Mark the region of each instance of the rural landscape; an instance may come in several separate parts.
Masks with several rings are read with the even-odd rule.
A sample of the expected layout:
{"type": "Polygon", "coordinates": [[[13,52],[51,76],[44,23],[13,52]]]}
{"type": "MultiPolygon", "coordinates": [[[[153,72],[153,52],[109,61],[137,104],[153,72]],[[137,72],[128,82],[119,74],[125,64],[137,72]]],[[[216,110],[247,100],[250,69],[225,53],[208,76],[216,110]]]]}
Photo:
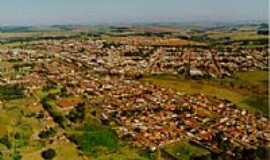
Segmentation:
{"type": "Polygon", "coordinates": [[[268,64],[269,60],[268,47],[268,23],[254,23],[249,24],[221,25],[200,27],[195,25],[183,26],[176,24],[153,24],[122,26],[92,26],[60,25],[41,27],[0,27],[0,160],[6,160],[169,160],[268,160],[270,136],[270,126],[268,104],[268,64]]]}

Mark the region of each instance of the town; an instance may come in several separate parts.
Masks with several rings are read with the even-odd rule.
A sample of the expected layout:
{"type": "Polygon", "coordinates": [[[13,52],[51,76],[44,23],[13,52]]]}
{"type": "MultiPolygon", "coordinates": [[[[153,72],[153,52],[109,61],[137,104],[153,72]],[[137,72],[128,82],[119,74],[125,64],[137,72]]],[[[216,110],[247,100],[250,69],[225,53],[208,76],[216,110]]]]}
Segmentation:
{"type": "MultiPolygon", "coordinates": [[[[130,28],[116,28],[122,32],[116,32],[117,36],[104,33],[97,35],[89,34],[67,39],[45,38],[19,44],[3,44],[0,49],[0,115],[7,115],[0,119],[0,157],[7,157],[13,154],[20,155],[24,159],[39,159],[46,156],[55,155],[71,154],[71,159],[92,159],[98,153],[118,154],[123,157],[123,148],[127,147],[136,159],[153,159],[157,157],[165,159],[184,159],[186,156],[191,159],[201,158],[208,159],[254,159],[258,158],[265,159],[269,150],[270,134],[270,124],[267,107],[258,110],[254,105],[242,105],[231,99],[217,95],[210,95],[205,92],[193,93],[157,83],[162,80],[162,76],[172,76],[176,84],[183,79],[196,83],[212,85],[239,91],[242,95],[257,93],[263,96],[268,95],[268,66],[269,56],[267,47],[245,47],[251,44],[242,44],[240,40],[221,47],[217,44],[211,47],[207,41],[198,41],[191,38],[179,38],[173,35],[160,35],[156,34],[146,35],[122,36],[123,32],[130,28]],[[244,84],[234,77],[239,73],[256,73],[257,71],[266,75],[266,82],[259,82],[250,86],[244,84]],[[55,147],[58,143],[70,148],[60,151],[59,146],[55,147]],[[9,129],[9,125],[17,125],[19,129],[9,129]],[[30,120],[34,121],[30,128],[26,128],[30,120]],[[155,81],[148,81],[147,78],[161,78],[155,81]],[[175,149],[178,143],[182,144],[179,150],[175,149]],[[16,116],[9,121],[8,116],[16,116]],[[31,150],[35,150],[35,154],[30,154],[31,150]],[[18,109],[14,103],[21,105],[18,109]],[[25,143],[31,147],[24,147],[25,143]]],[[[257,43],[252,41],[253,46],[257,43]]]]}

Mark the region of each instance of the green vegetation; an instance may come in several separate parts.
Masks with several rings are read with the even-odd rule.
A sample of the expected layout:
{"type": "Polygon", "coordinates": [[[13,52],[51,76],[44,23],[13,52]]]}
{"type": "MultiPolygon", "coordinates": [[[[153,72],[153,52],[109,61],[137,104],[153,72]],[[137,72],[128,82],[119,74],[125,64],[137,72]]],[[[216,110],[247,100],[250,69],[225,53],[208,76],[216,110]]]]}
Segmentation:
{"type": "Polygon", "coordinates": [[[66,121],[63,114],[57,107],[54,101],[48,97],[44,98],[43,98],[41,102],[43,106],[43,107],[53,118],[54,122],[56,122],[60,127],[64,128],[66,125],[66,121]]]}
{"type": "MultiPolygon", "coordinates": [[[[189,94],[195,94],[202,93],[208,95],[215,96],[221,98],[227,99],[239,105],[241,103],[243,96],[240,94],[229,89],[219,86],[214,86],[207,83],[206,81],[202,80],[188,80],[181,77],[177,77],[168,75],[160,75],[158,76],[146,77],[145,80],[146,81],[161,85],[161,86],[169,88],[172,88],[180,92],[186,93],[189,94]]],[[[249,107],[245,105],[244,105],[244,107],[249,107]]]]}
{"type": "Polygon", "coordinates": [[[218,39],[226,37],[228,37],[232,40],[240,41],[241,40],[257,40],[268,39],[267,35],[259,35],[255,32],[257,31],[238,31],[234,32],[208,32],[207,35],[211,38],[218,39]]]}
{"type": "Polygon", "coordinates": [[[3,155],[2,151],[1,153],[0,151],[0,160],[4,160],[3,155]]]}
{"type": "Polygon", "coordinates": [[[22,98],[24,95],[24,88],[22,86],[14,85],[6,85],[4,86],[0,86],[0,99],[10,100],[15,99],[22,98]]]}
{"type": "Polygon", "coordinates": [[[266,71],[253,71],[251,72],[246,72],[236,73],[235,77],[240,80],[244,82],[247,82],[254,85],[258,84],[256,85],[260,84],[259,85],[268,81],[268,72],[266,71]]]}
{"type": "Polygon", "coordinates": [[[85,109],[84,104],[79,104],[73,109],[72,109],[66,117],[72,122],[75,122],[73,123],[80,121],[78,122],[82,122],[85,116],[85,109]]]}
{"type": "Polygon", "coordinates": [[[49,149],[46,150],[41,153],[41,154],[44,159],[45,160],[52,160],[56,155],[56,153],[54,149],[49,148],[49,149]]]}
{"type": "MultiPolygon", "coordinates": [[[[102,107],[97,106],[88,106],[87,102],[84,98],[82,103],[77,104],[72,102],[72,98],[68,93],[65,86],[60,86],[55,82],[48,80],[47,87],[37,92],[34,97],[28,97],[24,96],[24,87],[16,85],[10,85],[0,86],[0,134],[0,160],[53,160],[80,160],[84,159],[109,160],[154,160],[168,159],[163,154],[164,152],[175,159],[183,160],[202,159],[208,160],[210,155],[208,151],[184,141],[167,145],[156,152],[150,152],[138,148],[134,148],[123,140],[119,139],[112,128],[117,124],[114,122],[110,123],[111,126],[105,126],[97,120],[103,111],[102,107]],[[58,101],[62,101],[62,106],[58,101]]],[[[133,36],[148,37],[173,37],[179,34],[178,39],[193,40],[197,42],[205,42],[186,46],[190,48],[202,47],[212,47],[204,44],[213,40],[213,42],[220,42],[221,48],[225,47],[223,42],[228,42],[248,48],[257,47],[265,47],[265,43],[268,38],[266,35],[258,35],[255,30],[249,31],[191,31],[193,32],[199,32],[191,37],[169,31],[158,32],[152,31],[144,31],[136,32],[125,28],[93,27],[92,31],[88,31],[83,33],[71,31],[75,29],[71,26],[54,26],[46,28],[18,27],[19,28],[0,28],[0,48],[32,48],[33,44],[41,40],[53,40],[78,39],[83,40],[96,37],[101,37],[107,41],[104,45],[108,47],[119,37],[133,36]],[[50,31],[45,33],[42,31],[50,31]]],[[[264,71],[253,71],[255,72],[236,73],[234,77],[222,79],[212,79],[188,80],[180,76],[164,75],[158,75],[145,77],[144,81],[150,82],[188,94],[196,94],[201,93],[229,100],[239,106],[252,111],[258,111],[264,113],[268,113],[268,73],[264,71]]],[[[28,75],[34,67],[40,67],[32,63],[26,63],[19,59],[14,58],[0,62],[0,67],[4,68],[0,76],[13,79],[17,76],[28,75]]],[[[150,53],[144,53],[140,50],[136,53],[124,53],[128,56],[138,56],[142,54],[148,55],[150,53]]],[[[98,103],[103,103],[102,96],[96,97],[93,95],[90,100],[94,99],[98,103]]],[[[222,141],[218,144],[223,148],[231,147],[222,141]]],[[[202,109],[201,111],[209,116],[216,116],[202,109]]]]}
{"type": "Polygon", "coordinates": [[[137,148],[133,148],[118,139],[114,131],[107,127],[99,124],[98,122],[89,122],[82,129],[69,131],[68,133],[70,138],[71,139],[77,144],[79,149],[86,155],[94,159],[99,160],[150,160],[154,158],[150,156],[149,156],[144,152],[141,150],[137,148]]]}
{"type": "Polygon", "coordinates": [[[164,151],[174,158],[178,160],[192,160],[197,158],[198,159],[209,160],[211,159],[210,152],[200,147],[195,146],[190,144],[187,142],[177,142],[177,143],[166,145],[163,149],[164,151]]]}
{"type": "Polygon", "coordinates": [[[248,105],[256,107],[256,109],[257,109],[263,112],[263,113],[267,113],[265,114],[269,113],[268,96],[251,96],[247,98],[242,101],[242,103],[248,104],[248,105]]]}
{"type": "Polygon", "coordinates": [[[17,99],[19,100],[11,100],[7,103],[5,103],[5,105],[0,111],[1,116],[0,120],[0,149],[4,154],[2,155],[3,159],[11,160],[18,159],[16,160],[22,159],[23,155],[24,154],[20,151],[23,149],[32,146],[32,141],[31,136],[34,132],[34,131],[39,129],[40,128],[42,124],[41,124],[34,119],[29,117],[24,117],[24,112],[28,112],[31,111],[24,107],[30,101],[25,99],[24,100],[20,99],[17,99]],[[2,144],[3,148],[1,148],[2,144]]]}
{"type": "Polygon", "coordinates": [[[46,139],[55,135],[56,134],[56,130],[52,128],[47,129],[49,130],[41,131],[38,136],[42,139],[46,139]]]}
{"type": "Polygon", "coordinates": [[[101,154],[95,159],[98,160],[150,160],[154,158],[152,158],[147,156],[142,153],[136,149],[128,147],[122,147],[120,148],[115,152],[108,154],[101,154]]]}
{"type": "Polygon", "coordinates": [[[9,137],[6,135],[4,135],[4,136],[0,138],[0,143],[7,147],[9,150],[11,147],[12,146],[10,140],[9,142],[9,137]]]}
{"type": "Polygon", "coordinates": [[[143,79],[145,81],[160,85],[164,87],[171,88],[183,93],[194,94],[202,93],[208,95],[219,97],[219,98],[226,99],[241,107],[245,108],[253,112],[259,112],[263,113],[267,115],[268,113],[268,103],[267,92],[268,82],[267,84],[268,73],[265,71],[254,71],[256,72],[251,72],[237,73],[234,78],[228,78],[221,80],[210,79],[206,79],[196,80],[186,79],[180,76],[166,75],[161,75],[147,76],[143,79]]]}
{"type": "MultiPolygon", "coordinates": [[[[3,102],[3,105],[0,104],[0,142],[0,150],[3,154],[2,153],[3,160],[11,160],[15,159],[30,160],[43,160],[41,153],[45,149],[50,148],[54,149],[57,154],[53,160],[62,160],[63,158],[67,160],[80,160],[82,159],[79,155],[75,145],[71,143],[61,139],[55,139],[55,136],[60,134],[59,133],[60,128],[56,125],[55,127],[53,120],[46,120],[46,118],[42,118],[38,119],[36,117],[37,113],[42,113],[44,112],[41,104],[35,105],[36,102],[45,97],[49,94],[54,93],[58,93],[57,90],[53,88],[47,92],[42,92],[42,94],[30,98],[26,97],[21,99],[14,99],[3,102]],[[32,135],[39,133],[40,140],[38,140],[32,135]],[[53,141],[53,143],[48,143],[48,139],[53,141]],[[48,125],[54,127],[46,129],[48,125]]],[[[47,103],[52,104],[52,100],[47,103]]]]}
{"type": "Polygon", "coordinates": [[[80,149],[84,152],[88,154],[94,154],[96,155],[98,151],[103,151],[104,149],[108,151],[112,151],[116,150],[119,146],[119,142],[118,142],[116,134],[110,129],[106,127],[99,125],[96,123],[92,123],[92,122],[85,125],[82,131],[79,132],[75,132],[75,134],[73,134],[73,136],[76,142],[80,147],[80,149]]]}
{"type": "Polygon", "coordinates": [[[261,111],[266,114],[270,113],[269,112],[268,92],[269,85],[268,87],[268,72],[266,71],[251,71],[253,72],[249,72],[237,73],[235,76],[235,83],[239,83],[243,86],[245,86],[253,93],[241,101],[244,103],[254,107],[260,111],[261,111]]]}
{"type": "MultiPolygon", "coordinates": [[[[83,103],[80,103],[73,109],[64,116],[63,112],[60,111],[54,98],[55,96],[60,94],[61,87],[60,88],[54,85],[41,91],[37,94],[42,100],[41,102],[43,106],[50,114],[53,117],[54,121],[64,128],[70,140],[74,142],[81,151],[86,155],[90,157],[95,157],[95,159],[105,160],[114,159],[131,160],[130,154],[134,160],[148,160],[148,159],[140,155],[136,149],[131,149],[125,145],[123,147],[113,130],[108,127],[102,125],[97,121],[93,119],[88,118],[86,123],[84,119],[85,108],[83,103]],[[83,128],[76,129],[75,127],[78,123],[85,124],[83,128]],[[71,126],[66,123],[68,120],[73,122],[71,126]],[[75,128],[71,127],[74,126],[75,128]]],[[[55,134],[53,129],[47,129],[49,130],[42,131],[39,135],[46,138],[50,136],[55,134]]],[[[64,150],[62,151],[57,151],[57,157],[66,157],[64,150]]],[[[70,99],[65,97],[64,100],[70,99]]],[[[63,145],[58,149],[62,148],[63,150],[63,145]]],[[[58,101],[61,102],[61,100],[58,101]]]]}

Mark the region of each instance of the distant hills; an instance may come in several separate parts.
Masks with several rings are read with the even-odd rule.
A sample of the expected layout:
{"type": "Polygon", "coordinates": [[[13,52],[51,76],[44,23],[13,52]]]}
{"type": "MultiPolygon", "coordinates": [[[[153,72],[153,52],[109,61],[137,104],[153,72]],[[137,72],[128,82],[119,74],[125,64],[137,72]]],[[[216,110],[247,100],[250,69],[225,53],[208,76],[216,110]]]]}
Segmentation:
{"type": "Polygon", "coordinates": [[[3,26],[1,27],[0,25],[0,32],[5,32],[3,33],[8,32],[40,32],[57,31],[69,31],[73,29],[73,27],[66,25],[54,25],[50,26],[3,26]]]}
{"type": "Polygon", "coordinates": [[[133,26],[138,27],[147,27],[151,26],[160,27],[177,27],[181,28],[192,27],[204,29],[215,28],[232,27],[251,26],[255,27],[260,25],[264,23],[268,24],[268,21],[262,20],[252,20],[248,21],[226,22],[197,21],[195,22],[159,22],[151,23],[153,22],[145,23],[140,23],[122,24],[92,25],[59,25],[37,26],[7,26],[9,25],[3,26],[2,27],[0,23],[0,32],[4,33],[7,32],[38,32],[45,32],[64,31],[72,31],[76,30],[77,31],[83,29],[103,28],[112,27],[129,27],[133,26]]]}

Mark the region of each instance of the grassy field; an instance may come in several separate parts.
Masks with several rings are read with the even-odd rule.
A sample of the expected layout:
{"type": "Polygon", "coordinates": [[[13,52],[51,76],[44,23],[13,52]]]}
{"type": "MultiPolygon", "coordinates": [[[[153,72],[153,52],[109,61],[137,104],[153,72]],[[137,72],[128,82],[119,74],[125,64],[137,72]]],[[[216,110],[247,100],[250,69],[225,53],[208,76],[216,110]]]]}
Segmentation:
{"type": "Polygon", "coordinates": [[[257,40],[266,39],[269,37],[266,35],[259,35],[255,32],[257,31],[238,31],[236,32],[209,32],[207,33],[210,38],[217,39],[226,37],[230,37],[233,40],[239,41],[240,40],[257,40]]]}
{"type": "Polygon", "coordinates": [[[0,86],[0,99],[10,100],[13,99],[22,98],[23,96],[23,92],[24,88],[16,85],[8,85],[4,86],[0,86]]]}
{"type": "MultiPolygon", "coordinates": [[[[66,139],[55,137],[63,137],[62,133],[61,128],[58,127],[52,119],[47,119],[46,114],[44,118],[37,118],[37,113],[45,112],[39,102],[39,98],[42,98],[48,94],[44,92],[42,93],[40,92],[37,97],[23,97],[25,98],[18,97],[8,100],[4,100],[0,106],[0,152],[4,155],[1,157],[5,160],[14,160],[14,156],[21,156],[22,160],[44,160],[41,156],[42,151],[46,149],[51,148],[56,151],[56,156],[53,160],[62,160],[63,158],[67,160],[81,160],[84,158],[79,155],[79,151],[74,144],[66,139]],[[47,139],[38,139],[38,134],[47,127],[45,126],[53,126],[58,133],[54,136],[47,139]]],[[[49,93],[53,93],[57,92],[58,88],[50,90],[49,89],[49,93]]]]}
{"type": "Polygon", "coordinates": [[[258,111],[267,114],[268,112],[268,99],[267,95],[263,94],[261,95],[255,94],[250,90],[244,88],[250,86],[260,88],[265,88],[267,84],[268,73],[263,71],[257,71],[255,72],[236,73],[238,74],[233,78],[221,80],[226,84],[227,83],[232,84],[236,86],[241,84],[242,89],[237,88],[233,89],[226,86],[220,84],[220,82],[213,80],[188,80],[184,78],[179,76],[165,75],[161,75],[151,76],[145,77],[144,81],[145,81],[160,85],[164,87],[171,88],[184,93],[193,94],[202,93],[208,95],[215,96],[219,98],[226,99],[243,108],[248,109],[253,112],[258,111]]]}
{"type": "Polygon", "coordinates": [[[183,141],[184,142],[179,142],[167,145],[162,149],[171,156],[175,158],[177,160],[189,160],[198,158],[208,160],[206,159],[210,158],[210,152],[202,148],[192,145],[187,142],[183,141]]]}
{"type": "Polygon", "coordinates": [[[189,40],[180,39],[176,38],[172,38],[164,39],[157,37],[151,37],[137,36],[134,36],[130,37],[105,37],[103,38],[109,42],[112,42],[118,44],[126,44],[138,46],[143,46],[147,45],[156,46],[160,45],[169,46],[177,46],[194,45],[207,45],[204,43],[200,43],[195,41],[189,40]]]}
{"type": "Polygon", "coordinates": [[[268,73],[264,71],[254,71],[252,72],[246,72],[236,73],[236,78],[241,80],[244,81],[245,81],[251,84],[257,84],[255,85],[267,82],[268,78],[268,73]]]}
{"type": "Polygon", "coordinates": [[[96,120],[93,119],[91,120],[88,119],[85,123],[83,127],[77,128],[71,128],[66,130],[66,132],[71,139],[77,144],[80,150],[91,159],[102,160],[151,160],[152,158],[141,150],[137,148],[134,148],[130,146],[125,142],[119,139],[115,133],[110,127],[102,125],[96,120]]]}
{"type": "MultiPolygon", "coordinates": [[[[12,145],[10,147],[6,146],[5,149],[4,160],[12,159],[15,153],[14,152],[15,148],[17,150],[19,155],[24,155],[23,150],[26,150],[27,148],[31,148],[34,150],[39,149],[40,144],[34,139],[33,135],[41,130],[45,126],[45,122],[43,122],[35,118],[35,113],[40,110],[39,106],[33,105],[35,102],[35,100],[30,98],[30,99],[25,98],[23,99],[18,99],[9,101],[4,103],[0,110],[1,117],[0,120],[0,138],[7,137],[7,141],[12,145]]],[[[6,144],[3,141],[2,144],[6,144]]]]}

